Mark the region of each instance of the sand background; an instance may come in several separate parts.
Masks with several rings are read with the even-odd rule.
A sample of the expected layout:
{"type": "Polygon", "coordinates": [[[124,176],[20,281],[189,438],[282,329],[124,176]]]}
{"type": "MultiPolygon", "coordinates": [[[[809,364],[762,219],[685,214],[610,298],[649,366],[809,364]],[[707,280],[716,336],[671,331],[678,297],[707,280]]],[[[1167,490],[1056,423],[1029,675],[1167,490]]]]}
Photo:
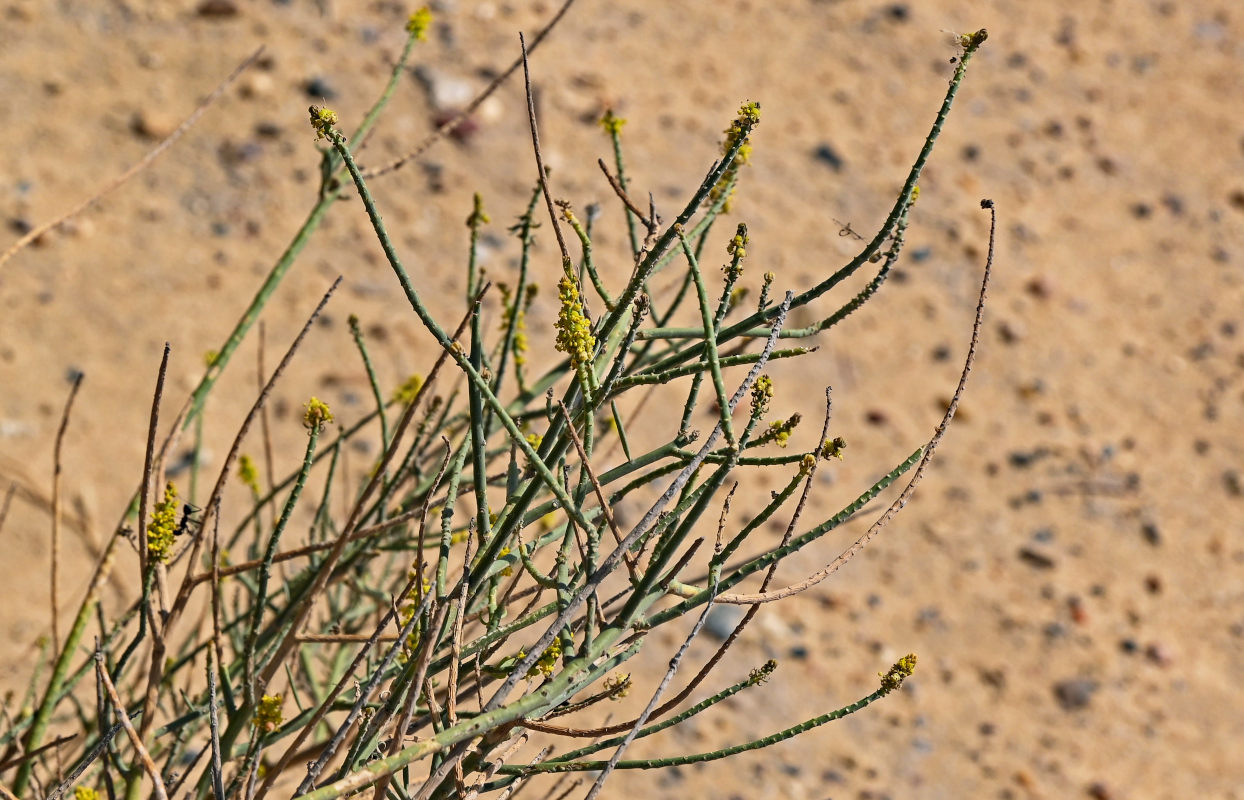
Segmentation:
{"type": "MultiPolygon", "coordinates": [[[[772,656],[782,663],[771,684],[665,740],[663,752],[690,752],[763,734],[862,697],[899,654],[917,651],[921,668],[897,697],[788,743],[698,769],[621,776],[609,796],[840,798],[1244,798],[1244,544],[1240,532],[1244,338],[1240,319],[1244,232],[1244,10],[1232,2],[858,2],[604,3],[581,0],[533,59],[546,153],[559,197],[607,204],[596,247],[622,260],[617,211],[593,162],[609,148],[594,120],[607,104],[623,115],[631,179],[671,218],[716,154],[721,131],[744,98],[762,101],[764,115],[731,221],[750,224],[749,280],[773,269],[780,288],[804,286],[848,260],[859,246],[841,225],[870,235],[886,214],[940,102],[955,52],[943,30],[990,29],[922,182],[902,270],[864,311],[823,337],[816,360],[777,368],[776,413],[818,417],[823,386],[834,385],[834,431],[849,439],[849,457],[820,482],[816,508],[828,512],[927,439],[958,376],[988,236],[982,197],[996,201],[1000,220],[996,271],[980,357],[962,411],[911,507],[846,570],[799,598],[763,612],[720,685],[772,656]]],[[[201,15],[193,3],[16,2],[0,7],[0,88],[7,134],[0,152],[0,243],[60,213],[139,159],[240,61],[262,44],[267,53],[170,153],[104,202],[0,267],[0,477],[21,487],[0,537],[0,688],[22,691],[39,636],[48,633],[48,496],[57,425],[73,371],[86,374],[65,447],[67,605],[76,606],[92,548],[116,522],[141,470],[150,393],[163,342],[173,345],[168,396],[179,404],[312,204],[318,159],[305,108],[321,96],[352,125],[378,92],[401,45],[406,8],[394,3],[236,3],[234,15],[201,15]]],[[[301,452],[296,405],[319,393],[347,420],[369,409],[367,384],[344,320],[360,315],[385,386],[427,366],[430,346],[402,299],[356,199],[337,204],[264,313],[270,364],[337,273],[347,281],[280,387],[273,432],[280,465],[293,466],[301,452]]],[[[517,250],[503,228],[519,214],[534,176],[520,83],[510,83],[482,110],[466,143],[445,142],[373,189],[426,295],[456,320],[471,192],[481,191],[493,216],[485,267],[503,276],[517,250]]],[[[535,31],[554,4],[443,2],[431,40],[414,55],[442,96],[405,77],[366,154],[378,163],[432,129],[435,115],[516,55],[517,31],[535,31]]],[[[211,398],[205,434],[217,461],[253,397],[256,343],[252,335],[211,398]]],[[[778,583],[791,583],[830,560],[867,519],[780,570],[778,583]]],[[[544,341],[556,311],[545,294],[530,323],[544,341]]],[[[548,239],[538,250],[545,276],[557,265],[548,239]]],[[[752,510],[771,485],[744,486],[752,510]]]]}

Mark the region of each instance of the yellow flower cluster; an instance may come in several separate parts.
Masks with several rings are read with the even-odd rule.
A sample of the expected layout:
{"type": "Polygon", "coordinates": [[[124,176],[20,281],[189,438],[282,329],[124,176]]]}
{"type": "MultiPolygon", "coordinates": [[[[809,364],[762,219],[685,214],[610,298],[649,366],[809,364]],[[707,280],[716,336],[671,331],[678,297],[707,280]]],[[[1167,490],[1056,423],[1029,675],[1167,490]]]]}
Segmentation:
{"type": "Polygon", "coordinates": [[[490,218],[483,209],[482,200],[482,196],[478,192],[474,194],[474,201],[473,210],[466,220],[466,225],[473,229],[490,222],[490,218]]]}
{"type": "Polygon", "coordinates": [[[881,678],[881,690],[883,694],[887,694],[899,688],[905,679],[913,673],[917,662],[916,654],[908,654],[900,659],[887,673],[878,673],[881,678]]]}
{"type": "Polygon", "coordinates": [[[609,699],[616,701],[626,697],[629,693],[632,683],[630,673],[617,673],[608,677],[604,682],[604,689],[609,695],[609,699]]]}
{"type": "Polygon", "coordinates": [[[406,405],[413,401],[423,384],[423,377],[416,373],[408,377],[393,393],[392,398],[394,402],[406,405]]]}
{"type": "Polygon", "coordinates": [[[562,647],[560,638],[556,638],[540,657],[538,661],[527,671],[526,677],[531,678],[541,675],[547,678],[551,676],[555,669],[558,660],[562,654],[562,647]]]}
{"type": "Polygon", "coordinates": [[[259,701],[252,722],[254,726],[264,733],[270,733],[276,730],[282,724],[282,695],[265,695],[259,701]]]}
{"type": "Polygon", "coordinates": [[[328,138],[338,121],[338,117],[335,111],[324,107],[320,107],[312,105],[309,109],[310,118],[312,126],[317,133],[317,139],[328,138]]]}
{"type": "Polygon", "coordinates": [[[326,424],[333,422],[334,418],[332,413],[327,404],[313,395],[305,405],[304,425],[309,432],[319,433],[326,424]]]}
{"type": "Polygon", "coordinates": [[[777,665],[777,660],[770,659],[762,666],[751,671],[749,675],[749,684],[756,685],[766,682],[776,669],[777,665]]]}
{"type": "Polygon", "coordinates": [[[767,375],[761,375],[756,380],[751,391],[751,403],[753,416],[759,417],[767,412],[774,391],[771,378],[767,375]]]}
{"type": "Polygon", "coordinates": [[[171,555],[176,533],[177,491],[174,483],[170,480],[166,487],[163,500],[155,504],[152,517],[147,528],[147,547],[149,558],[158,563],[166,563],[171,555]]]}
{"type": "Polygon", "coordinates": [[[790,435],[793,430],[801,420],[801,415],[797,413],[785,420],[774,421],[769,424],[769,434],[780,448],[784,448],[788,446],[790,435]]]}
{"type": "Polygon", "coordinates": [[[847,444],[845,439],[841,437],[836,437],[832,439],[827,439],[823,442],[819,452],[820,457],[825,459],[834,458],[843,459],[843,452],[847,444]]]}
{"type": "Polygon", "coordinates": [[[417,41],[426,41],[428,31],[432,18],[431,12],[427,7],[423,7],[412,13],[406,25],[406,31],[412,35],[417,41]]]}
{"type": "Polygon", "coordinates": [[[526,331],[526,315],[527,309],[536,296],[538,289],[534,283],[526,286],[524,298],[520,301],[515,300],[508,285],[501,282],[498,286],[502,296],[502,315],[500,328],[503,332],[509,329],[512,320],[516,320],[514,324],[514,336],[512,348],[516,366],[521,367],[525,366],[529,343],[526,331]]]}
{"type": "MultiPolygon", "coordinates": [[[[722,147],[723,154],[729,151],[739,140],[747,137],[753,127],[759,122],[760,114],[760,108],[759,103],[748,101],[740,107],[738,116],[724,132],[725,136],[722,147]]],[[[737,162],[743,164],[747,163],[750,156],[751,148],[750,144],[744,143],[739,148],[737,156],[737,162]]]]}
{"type": "Polygon", "coordinates": [[[572,366],[576,368],[590,363],[596,344],[587,319],[583,313],[579,288],[573,277],[566,275],[559,282],[560,309],[556,326],[557,330],[556,349],[570,356],[572,366]]]}
{"type": "Polygon", "coordinates": [[[80,785],[74,788],[74,800],[99,800],[100,795],[97,790],[84,786],[80,785]]]}
{"type": "MultiPolygon", "coordinates": [[[[513,575],[513,566],[506,566],[500,571],[500,575],[508,577],[513,575]]],[[[503,547],[499,552],[499,557],[505,557],[511,554],[511,550],[509,547],[503,547]]]]}
{"type": "Polygon", "coordinates": [[[238,476],[242,483],[250,489],[256,495],[260,494],[260,489],[258,479],[258,469],[250,455],[243,454],[239,456],[238,476]]]}
{"type": "MultiPolygon", "coordinates": [[[[760,107],[758,103],[749,101],[744,103],[740,108],[738,116],[724,132],[722,147],[723,154],[727,153],[738,144],[737,151],[734,162],[710,192],[710,199],[715,202],[721,199],[727,187],[732,185],[739,166],[749,163],[751,144],[745,141],[751,130],[759,121],[760,107]]],[[[727,195],[722,206],[723,213],[730,210],[730,199],[727,195]]]]}
{"type": "Polygon", "coordinates": [[[606,132],[612,136],[619,135],[622,128],[628,120],[616,116],[611,109],[608,109],[599,121],[599,123],[606,132]]]}
{"type": "MultiPolygon", "coordinates": [[[[415,625],[407,636],[402,650],[398,655],[399,663],[405,664],[412,653],[416,651],[421,640],[419,625],[415,625]]],[[[417,608],[417,604],[413,602],[408,602],[401,607],[398,621],[401,628],[409,623],[417,608]]],[[[430,582],[426,577],[423,581],[423,591],[426,595],[430,588],[430,582]]]]}
{"type": "Polygon", "coordinates": [[[746,224],[740,223],[737,228],[736,233],[727,246],[727,253],[739,259],[746,257],[746,246],[750,240],[747,234],[746,224]]]}

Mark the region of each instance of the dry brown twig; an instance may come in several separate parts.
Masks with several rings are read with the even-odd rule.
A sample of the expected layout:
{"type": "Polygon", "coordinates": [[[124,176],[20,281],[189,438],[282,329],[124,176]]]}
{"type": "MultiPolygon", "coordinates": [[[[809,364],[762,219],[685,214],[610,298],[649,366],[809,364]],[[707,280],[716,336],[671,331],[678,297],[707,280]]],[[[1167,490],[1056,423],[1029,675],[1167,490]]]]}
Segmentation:
{"type": "Polygon", "coordinates": [[[153,780],[153,795],[159,800],[168,800],[167,792],[159,771],[143,743],[142,738],[133,726],[123,704],[103,663],[103,655],[100,651],[96,657],[96,670],[100,680],[105,689],[117,715],[143,766],[153,780]]]}
{"type": "Polygon", "coordinates": [[[243,72],[258,60],[264,49],[262,45],[229,74],[195,109],[175,130],[126,171],[58,218],[37,226],[25,234],[0,255],[0,266],[40,237],[58,227],[87,209],[107,195],[127,182],[150,165],[192,127],[206,111],[243,72]]]}
{"type": "MultiPolygon", "coordinates": [[[[60,643],[59,604],[59,570],[61,550],[60,524],[61,518],[60,487],[60,478],[62,471],[62,446],[73,405],[81,385],[83,374],[79,371],[75,376],[65,405],[55,441],[52,489],[51,561],[50,590],[51,620],[52,631],[51,658],[55,660],[60,643]]],[[[4,509],[7,513],[7,499],[4,509]]]]}

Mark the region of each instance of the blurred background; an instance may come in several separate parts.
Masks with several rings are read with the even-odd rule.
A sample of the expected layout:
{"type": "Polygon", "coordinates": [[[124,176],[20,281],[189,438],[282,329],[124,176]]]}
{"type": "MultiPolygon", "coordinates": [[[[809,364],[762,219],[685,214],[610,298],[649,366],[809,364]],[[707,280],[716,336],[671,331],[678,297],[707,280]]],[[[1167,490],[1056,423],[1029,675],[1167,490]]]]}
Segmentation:
{"type": "MultiPolygon", "coordinates": [[[[771,269],[778,289],[805,287],[850,259],[883,220],[930,126],[958,54],[948,33],[989,29],[923,179],[900,268],[870,305],[821,338],[817,356],[776,366],[774,414],[819,419],[824,386],[834,387],[834,433],[848,439],[847,460],[822,473],[813,510],[823,518],[930,436],[959,375],[987,244],[986,196],[998,204],[998,249],[981,352],[962,408],[913,504],[849,567],[798,598],[764,609],[717,679],[724,686],[772,656],[780,661],[774,678],[641,752],[690,753],[767,734],[863,697],[898,656],[914,650],[921,664],[902,691],[865,711],[772,748],[699,768],[619,775],[608,794],[690,798],[1244,798],[1244,590],[1241,278],[1244,272],[1244,9],[1234,2],[948,2],[577,2],[531,60],[552,191],[581,208],[598,201],[597,261],[619,286],[629,272],[620,212],[594,161],[611,150],[596,121],[607,107],[629,120],[623,134],[632,189],[671,219],[702,178],[742,100],[760,100],[764,113],[732,212],[708,248],[720,261],[736,220],[750,225],[749,284],[771,269]]],[[[165,414],[178,407],[315,201],[319,164],[306,106],[328,104],[351,130],[382,87],[402,44],[408,7],[393,2],[11,2],[0,5],[0,87],[7,133],[0,154],[0,247],[66,210],[141,158],[258,46],[264,54],[171,151],[120,190],[0,266],[0,491],[16,487],[0,539],[0,688],[19,702],[50,622],[47,604],[52,447],[72,376],[86,375],[63,449],[66,532],[63,603],[76,607],[99,544],[114,526],[141,474],[151,391],[164,341],[173,346],[165,414]]],[[[269,368],[337,274],[346,281],[281,384],[272,406],[278,475],[301,458],[299,404],[316,393],[348,424],[372,407],[345,318],[359,315],[384,387],[430,364],[430,342],[405,304],[356,198],[335,205],[263,313],[269,368]]],[[[513,272],[518,245],[506,229],[523,210],[535,177],[521,81],[509,81],[458,134],[372,186],[410,270],[447,325],[460,314],[471,193],[480,192],[493,221],[483,240],[483,267],[498,281],[513,272]]],[[[518,55],[518,31],[533,35],[559,8],[554,2],[446,2],[360,159],[375,166],[403,152],[467,102],[518,55]]],[[[205,416],[206,468],[212,476],[256,391],[254,333],[227,368],[205,416]]],[[[825,565],[876,516],[876,509],[779,570],[780,586],[825,565]]],[[[551,348],[556,293],[546,290],[531,312],[532,348],[551,348]]],[[[669,631],[643,662],[659,674],[682,633],[669,631]]],[[[540,238],[535,270],[551,288],[557,248],[540,238]]],[[[740,514],[757,509],[772,485],[741,485],[740,514]]],[[[121,569],[107,603],[134,596],[133,569],[121,569]]],[[[818,427],[806,421],[794,441],[808,448],[818,427]]],[[[689,658],[711,653],[711,632],[689,658]]]]}

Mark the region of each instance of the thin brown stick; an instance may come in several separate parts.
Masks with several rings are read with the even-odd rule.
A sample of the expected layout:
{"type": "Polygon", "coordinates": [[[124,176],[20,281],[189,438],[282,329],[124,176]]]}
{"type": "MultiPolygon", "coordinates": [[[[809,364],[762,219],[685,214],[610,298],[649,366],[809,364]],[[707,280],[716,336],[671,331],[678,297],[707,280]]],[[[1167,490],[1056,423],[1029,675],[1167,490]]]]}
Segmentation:
{"type": "Polygon", "coordinates": [[[548,187],[547,172],[543,162],[528,62],[528,53],[523,35],[520,31],[519,35],[522,52],[522,62],[529,123],[536,163],[539,175],[539,182],[562,258],[564,266],[568,271],[572,262],[558,221],[550,191],[548,187]]]}
{"type": "Polygon", "coordinates": [[[170,346],[167,341],[164,346],[151,408],[142,479],[139,498],[138,523],[139,562],[140,566],[139,585],[143,585],[148,567],[147,512],[150,496],[152,471],[155,455],[155,443],[159,412],[167,371],[170,350],[170,346]]]}
{"type": "Polygon", "coordinates": [[[850,546],[824,568],[798,582],[778,590],[753,594],[722,595],[716,602],[740,605],[770,602],[797,594],[817,584],[835,572],[865,547],[908,503],[922,477],[933,454],[953,419],[966,386],[967,380],[973,366],[980,335],[994,255],[996,232],[996,213],[992,200],[982,200],[982,207],[990,211],[991,221],[988,251],[968,350],[957,386],[945,414],[928,442],[908,484],[881,516],[850,546]]]}
{"type": "MultiPolygon", "coordinates": [[[[332,644],[368,642],[374,638],[369,634],[321,634],[306,633],[296,636],[298,643],[319,644],[332,644]]],[[[390,643],[398,640],[398,636],[390,634],[377,637],[375,641],[383,643],[390,643]]]]}
{"type": "Polygon", "coordinates": [[[2,531],[10,509],[13,498],[17,491],[18,487],[17,481],[13,480],[6,491],[3,502],[0,505],[0,531],[2,531]]]}
{"type": "Polygon", "coordinates": [[[153,793],[157,800],[167,800],[167,793],[158,768],[152,760],[139,735],[133,726],[122,702],[104,666],[102,650],[96,652],[96,671],[108,695],[120,722],[137,753],[144,768],[154,781],[153,793]]]}
{"type": "Polygon", "coordinates": [[[255,63],[263,51],[262,46],[229,74],[172,133],[127,170],[63,215],[55,219],[34,228],[19,239],[0,256],[0,266],[41,236],[54,229],[86,210],[108,194],[128,181],[152,163],[194,125],[202,115],[246,69],[255,63]]]}
{"type": "Polygon", "coordinates": [[[598,165],[613,189],[625,206],[632,212],[651,234],[656,231],[657,226],[655,220],[649,217],[635,204],[617,178],[610,173],[603,158],[598,158],[598,165]]]}
{"type": "Polygon", "coordinates": [[[60,478],[62,471],[62,447],[74,401],[78,393],[83,377],[79,371],[75,376],[64,408],[54,445],[54,462],[51,494],[52,500],[51,553],[51,576],[50,595],[52,638],[50,658],[54,661],[61,646],[59,616],[59,567],[61,551],[60,520],[61,516],[60,487],[60,478]]]}
{"type": "Polygon", "coordinates": [[[79,736],[76,733],[61,736],[31,751],[22,754],[0,763],[0,772],[3,772],[43,753],[75,739],[79,736]]]}
{"type": "MultiPolygon", "coordinates": [[[[582,466],[597,496],[601,511],[615,539],[616,543],[620,545],[624,537],[617,525],[610,509],[610,505],[604,493],[603,488],[591,467],[583,443],[576,430],[573,422],[563,402],[559,401],[558,405],[567,425],[566,429],[577,451],[582,466]]],[[[635,558],[629,553],[624,553],[624,560],[632,581],[637,579],[635,558]]]]}
{"type": "MultiPolygon", "coordinates": [[[[385,175],[398,169],[420,156],[435,143],[452,133],[478,109],[524,62],[521,58],[514,61],[481,92],[459,113],[441,125],[409,151],[392,162],[374,170],[363,170],[362,175],[367,180],[385,175]]],[[[575,0],[566,0],[546,25],[533,37],[529,52],[534,52],[572,6],[575,0]]]]}

